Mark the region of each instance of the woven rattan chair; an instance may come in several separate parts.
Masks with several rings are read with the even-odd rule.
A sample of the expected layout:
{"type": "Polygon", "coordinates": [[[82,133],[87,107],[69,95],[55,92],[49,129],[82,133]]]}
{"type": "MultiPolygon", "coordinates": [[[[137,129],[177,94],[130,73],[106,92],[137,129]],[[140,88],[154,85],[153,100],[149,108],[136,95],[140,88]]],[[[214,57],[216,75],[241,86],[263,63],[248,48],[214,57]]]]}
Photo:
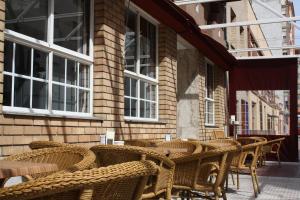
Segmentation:
{"type": "Polygon", "coordinates": [[[186,149],[186,152],[179,152],[171,153],[169,157],[172,158],[174,158],[189,155],[194,153],[198,153],[202,152],[202,147],[200,143],[189,141],[176,140],[172,140],[172,141],[157,143],[157,147],[164,148],[172,148],[176,149],[177,148],[182,149],[186,149]]]}
{"type": "Polygon", "coordinates": [[[177,194],[177,191],[185,191],[185,193],[188,193],[188,198],[194,195],[204,197],[210,198],[212,197],[205,195],[209,193],[214,193],[213,199],[218,199],[222,196],[226,200],[226,196],[224,188],[224,184],[226,180],[231,162],[233,158],[239,151],[239,146],[232,146],[234,145],[221,148],[216,148],[212,150],[183,157],[172,159],[176,165],[174,177],[173,192],[177,194]],[[211,176],[215,176],[214,180],[211,179],[211,176]]]}
{"type": "Polygon", "coordinates": [[[166,199],[171,199],[171,192],[173,180],[173,176],[175,165],[169,158],[154,151],[141,147],[129,146],[123,145],[125,146],[105,145],[100,145],[90,148],[95,153],[96,157],[96,162],[99,167],[126,162],[132,161],[143,160],[150,160],[155,162],[160,167],[159,172],[157,176],[152,178],[147,185],[145,190],[142,196],[142,199],[152,198],[156,198],[159,196],[164,195],[166,199]]]}
{"type": "Polygon", "coordinates": [[[243,137],[238,139],[238,140],[242,145],[242,150],[240,154],[234,157],[231,166],[231,171],[235,172],[237,175],[237,189],[239,189],[240,183],[239,179],[239,175],[240,171],[244,170],[249,171],[252,178],[253,188],[255,196],[256,197],[260,192],[258,180],[256,172],[257,166],[258,157],[259,157],[262,146],[267,142],[262,140],[260,141],[256,139],[258,138],[253,138],[243,137]]]}
{"type": "Polygon", "coordinates": [[[30,143],[29,146],[32,150],[47,148],[57,147],[61,147],[70,145],[71,144],[59,143],[61,142],[47,141],[34,141],[30,143]]]}
{"type": "Polygon", "coordinates": [[[125,140],[124,143],[126,145],[134,146],[143,147],[155,147],[157,143],[157,142],[150,140],[125,140]]]}
{"type": "Polygon", "coordinates": [[[286,138],[280,138],[276,139],[268,141],[267,142],[266,144],[262,146],[261,154],[260,159],[260,164],[263,165],[265,164],[266,159],[266,155],[269,154],[275,154],[277,158],[278,163],[280,166],[280,154],[279,154],[282,141],[286,140],[284,139],[286,138]]]}
{"type": "Polygon", "coordinates": [[[96,168],[89,170],[79,171],[72,173],[68,173],[52,175],[48,177],[44,177],[14,186],[0,189],[0,199],[5,200],[73,200],[138,200],[141,196],[147,180],[149,176],[157,174],[158,168],[152,161],[135,161],[133,162],[126,163],[100,168],[96,168]]]}
{"type": "MultiPolygon", "coordinates": [[[[57,164],[59,171],[53,173],[73,172],[79,170],[83,170],[88,168],[94,164],[95,159],[95,155],[91,151],[87,149],[82,147],[70,146],[64,146],[66,147],[47,148],[35,150],[28,152],[10,156],[5,158],[5,160],[20,161],[24,161],[40,163],[53,163],[57,164]]],[[[49,173],[45,174],[41,174],[35,175],[31,177],[26,177],[30,179],[32,178],[36,178],[44,176],[49,175],[49,173]]]]}
{"type": "Polygon", "coordinates": [[[212,136],[214,137],[211,139],[222,139],[226,138],[225,133],[224,131],[213,131],[212,136]]]}

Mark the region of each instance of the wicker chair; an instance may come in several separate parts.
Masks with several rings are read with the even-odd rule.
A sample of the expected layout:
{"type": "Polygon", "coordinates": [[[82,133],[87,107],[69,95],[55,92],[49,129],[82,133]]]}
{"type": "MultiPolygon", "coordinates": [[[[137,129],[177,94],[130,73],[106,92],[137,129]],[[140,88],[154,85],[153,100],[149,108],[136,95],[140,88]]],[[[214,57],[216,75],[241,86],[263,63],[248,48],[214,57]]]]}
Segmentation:
{"type": "Polygon", "coordinates": [[[176,165],[174,177],[173,192],[183,191],[188,194],[188,197],[195,195],[196,196],[211,198],[206,194],[210,193],[214,193],[213,199],[218,199],[222,196],[226,200],[226,196],[224,186],[228,173],[232,159],[237,154],[239,150],[239,146],[232,146],[234,145],[222,148],[217,148],[205,152],[189,155],[189,156],[172,159],[176,165]],[[215,180],[213,182],[211,179],[212,174],[215,176],[215,180]],[[202,196],[199,192],[203,193],[202,196]]]}
{"type": "Polygon", "coordinates": [[[173,175],[175,168],[175,164],[169,158],[154,151],[141,147],[128,146],[124,145],[125,146],[103,145],[99,145],[91,148],[91,150],[95,153],[96,157],[96,163],[99,167],[126,162],[132,161],[143,160],[150,160],[156,163],[160,167],[159,172],[157,176],[152,178],[149,182],[142,196],[142,199],[155,198],[161,195],[165,195],[165,199],[171,199],[171,192],[173,181],[173,175]]]}
{"type": "Polygon", "coordinates": [[[262,140],[260,141],[255,138],[247,137],[243,137],[238,139],[238,140],[242,145],[242,150],[240,154],[234,157],[230,168],[233,173],[234,171],[237,175],[237,189],[239,189],[240,182],[239,181],[239,175],[240,171],[245,170],[250,171],[250,174],[252,178],[253,188],[255,196],[256,197],[260,192],[258,180],[256,172],[257,166],[258,157],[259,157],[262,146],[267,142],[262,140]]]}
{"type": "Polygon", "coordinates": [[[100,168],[96,168],[89,170],[79,171],[72,173],[57,174],[41,178],[7,188],[0,188],[0,199],[3,200],[56,200],[126,200],[131,199],[136,200],[140,199],[147,180],[149,176],[157,174],[158,168],[152,161],[135,161],[133,162],[126,163],[100,168]]]}
{"type": "Polygon", "coordinates": [[[213,137],[213,139],[222,139],[226,138],[224,131],[213,131],[213,135],[212,133],[213,137]]]}
{"type": "Polygon", "coordinates": [[[32,150],[41,149],[46,148],[59,147],[69,146],[71,144],[59,143],[61,142],[47,141],[34,141],[30,143],[29,146],[32,150]]]}
{"type": "Polygon", "coordinates": [[[172,141],[157,143],[157,147],[164,148],[172,148],[176,149],[177,148],[184,149],[188,150],[185,152],[181,152],[171,153],[169,157],[172,158],[180,157],[182,156],[186,156],[194,153],[198,153],[202,152],[202,146],[200,143],[189,141],[176,140],[172,140],[172,141]]]}
{"type": "Polygon", "coordinates": [[[134,146],[143,147],[155,147],[157,142],[150,140],[125,140],[124,143],[126,145],[134,146]]]}
{"type": "Polygon", "coordinates": [[[261,154],[260,159],[260,163],[261,165],[265,165],[266,157],[267,154],[275,154],[277,158],[278,163],[280,166],[280,154],[279,154],[282,141],[286,140],[284,139],[286,138],[279,138],[277,139],[276,139],[268,141],[267,142],[266,144],[262,146],[261,154]]]}
{"type": "MultiPolygon", "coordinates": [[[[20,161],[38,162],[49,163],[53,163],[57,164],[59,171],[53,173],[73,172],[79,170],[83,170],[88,168],[94,164],[95,159],[95,155],[91,151],[87,149],[82,147],[70,146],[63,146],[65,147],[47,148],[35,150],[28,152],[10,156],[5,158],[5,160],[20,161]]],[[[31,177],[26,177],[30,179],[44,176],[49,175],[49,173],[45,174],[41,174],[35,175],[31,177]]]]}

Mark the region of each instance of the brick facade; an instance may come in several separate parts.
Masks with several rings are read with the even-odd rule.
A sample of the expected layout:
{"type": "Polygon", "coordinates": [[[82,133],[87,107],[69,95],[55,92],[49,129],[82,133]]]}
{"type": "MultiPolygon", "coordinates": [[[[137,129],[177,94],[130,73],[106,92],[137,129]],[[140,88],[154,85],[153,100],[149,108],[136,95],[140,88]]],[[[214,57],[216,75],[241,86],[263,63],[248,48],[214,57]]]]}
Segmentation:
{"type": "Polygon", "coordinates": [[[100,135],[105,133],[109,129],[115,129],[116,133],[117,139],[152,138],[164,138],[165,133],[172,133],[174,138],[176,133],[176,70],[177,66],[176,55],[176,33],[163,25],[159,26],[159,117],[160,119],[158,123],[137,123],[124,121],[124,64],[125,22],[124,16],[125,12],[125,2],[117,0],[110,1],[102,0],[95,0],[94,56],[94,79],[93,108],[94,116],[103,119],[103,121],[97,120],[52,118],[32,116],[3,115],[2,111],[3,95],[3,57],[4,25],[5,3],[1,0],[0,8],[0,38],[1,42],[0,49],[1,54],[0,59],[0,132],[1,137],[0,142],[0,157],[28,150],[28,142],[39,140],[52,140],[60,142],[77,143],[84,145],[89,145],[98,144],[100,135]]]}
{"type": "MultiPolygon", "coordinates": [[[[84,145],[90,145],[99,144],[99,139],[101,134],[105,134],[108,129],[115,129],[117,140],[136,139],[159,139],[164,138],[166,133],[170,133],[176,138],[177,114],[177,34],[169,28],[163,25],[159,25],[158,45],[159,59],[159,121],[150,123],[126,121],[124,119],[124,54],[125,32],[125,0],[95,0],[94,37],[93,108],[93,112],[96,119],[76,119],[30,116],[5,115],[2,113],[3,93],[3,58],[4,24],[5,4],[3,0],[0,0],[0,43],[0,136],[0,157],[28,150],[28,145],[31,141],[42,140],[51,140],[60,142],[77,143],[84,145]]],[[[224,108],[224,81],[225,73],[220,69],[215,66],[216,128],[223,130],[223,126],[225,117],[224,108]]],[[[212,128],[204,127],[205,70],[204,66],[199,68],[201,93],[199,94],[200,104],[200,125],[199,138],[205,134],[211,132],[212,128]]],[[[203,58],[201,62],[205,62],[203,58]]]]}

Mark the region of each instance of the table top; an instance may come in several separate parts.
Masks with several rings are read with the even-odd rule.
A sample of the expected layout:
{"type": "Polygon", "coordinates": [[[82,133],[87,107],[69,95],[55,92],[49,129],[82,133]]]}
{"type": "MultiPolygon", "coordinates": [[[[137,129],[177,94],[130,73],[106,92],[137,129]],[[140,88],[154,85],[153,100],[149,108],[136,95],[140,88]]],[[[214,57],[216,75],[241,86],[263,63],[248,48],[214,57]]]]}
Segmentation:
{"type": "Polygon", "coordinates": [[[56,164],[50,163],[35,163],[31,162],[15,161],[0,160],[0,179],[12,177],[16,176],[20,176],[37,174],[41,173],[58,171],[58,167],[56,164]]]}

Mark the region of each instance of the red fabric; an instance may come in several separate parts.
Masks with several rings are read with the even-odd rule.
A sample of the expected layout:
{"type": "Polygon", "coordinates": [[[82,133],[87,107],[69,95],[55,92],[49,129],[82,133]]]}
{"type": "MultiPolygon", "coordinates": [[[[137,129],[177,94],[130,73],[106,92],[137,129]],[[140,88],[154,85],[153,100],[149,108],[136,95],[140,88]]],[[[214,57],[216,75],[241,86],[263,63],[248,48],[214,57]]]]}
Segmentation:
{"type": "Polygon", "coordinates": [[[171,28],[182,37],[193,45],[203,54],[213,62],[217,65],[225,70],[229,70],[231,66],[235,64],[236,60],[227,50],[224,46],[219,43],[208,36],[202,33],[200,29],[192,17],[169,0],[130,0],[135,4],[155,18],[161,23],[171,28]]]}
{"type": "Polygon", "coordinates": [[[297,112],[297,74],[298,62],[297,58],[286,58],[282,59],[257,59],[241,60],[237,61],[237,65],[232,68],[229,73],[230,105],[229,104],[230,115],[236,115],[236,91],[243,90],[290,90],[290,136],[287,138],[288,144],[283,148],[288,150],[284,157],[291,161],[298,161],[298,143],[294,141],[297,137],[298,133],[297,127],[298,125],[297,112]]]}

